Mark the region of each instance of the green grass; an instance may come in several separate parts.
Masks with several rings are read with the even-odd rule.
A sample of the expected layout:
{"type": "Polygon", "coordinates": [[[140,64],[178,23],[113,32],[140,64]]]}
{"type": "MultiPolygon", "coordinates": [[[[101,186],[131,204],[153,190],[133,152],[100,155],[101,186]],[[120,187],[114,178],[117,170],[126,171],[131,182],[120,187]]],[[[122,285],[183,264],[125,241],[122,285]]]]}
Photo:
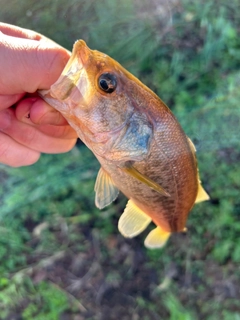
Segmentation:
{"type": "Polygon", "coordinates": [[[212,200],[199,204],[194,207],[187,223],[188,231],[186,235],[173,235],[164,250],[146,250],[143,246],[144,234],[132,240],[124,240],[117,230],[117,222],[127,200],[120,196],[114,204],[100,212],[94,205],[94,183],[99,165],[91,153],[83,144],[64,155],[43,155],[36,165],[16,169],[0,166],[0,319],[14,319],[20,314],[22,319],[88,319],[116,319],[116,314],[123,319],[157,319],[186,320],[194,319],[223,320],[240,319],[239,291],[240,235],[239,212],[240,175],[239,162],[240,156],[239,133],[240,122],[239,93],[240,74],[238,70],[240,59],[240,42],[238,34],[240,17],[239,5],[237,0],[225,4],[220,1],[203,2],[184,0],[177,6],[166,1],[162,11],[153,6],[155,2],[126,0],[119,2],[114,0],[94,1],[28,1],[2,0],[0,20],[41,32],[70,49],[75,40],[81,38],[85,39],[90,47],[111,55],[158,93],[171,107],[188,135],[196,145],[201,179],[212,200]]]}

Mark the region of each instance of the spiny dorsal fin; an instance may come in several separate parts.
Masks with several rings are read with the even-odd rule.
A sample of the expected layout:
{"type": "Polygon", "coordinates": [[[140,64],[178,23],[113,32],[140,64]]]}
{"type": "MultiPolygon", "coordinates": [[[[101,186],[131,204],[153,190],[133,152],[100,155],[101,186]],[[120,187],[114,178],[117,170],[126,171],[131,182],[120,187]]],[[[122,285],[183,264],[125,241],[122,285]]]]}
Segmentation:
{"type": "Polygon", "coordinates": [[[95,203],[98,208],[101,209],[108,205],[117,198],[119,191],[113,183],[113,182],[111,178],[108,173],[107,173],[101,168],[100,167],[96,181],[94,189],[96,193],[95,198],[95,203]]]}
{"type": "MultiPolygon", "coordinates": [[[[199,171],[198,173],[198,192],[195,202],[196,203],[209,200],[210,198],[208,194],[206,192],[202,186],[201,183],[199,176],[199,171]]],[[[189,137],[188,138],[189,144],[192,151],[194,154],[196,151],[196,149],[193,143],[189,137]]]]}
{"type": "Polygon", "coordinates": [[[195,203],[199,203],[200,202],[209,200],[210,198],[209,196],[202,186],[200,181],[199,179],[198,186],[198,193],[196,198],[195,203]]]}
{"type": "Polygon", "coordinates": [[[168,197],[170,196],[162,187],[151,179],[146,176],[138,171],[138,170],[131,165],[124,166],[126,167],[121,168],[122,170],[134,178],[143,183],[152,189],[165,196],[168,197]]]}
{"type": "Polygon", "coordinates": [[[189,145],[193,153],[196,153],[196,148],[194,144],[190,138],[188,137],[187,136],[189,144],[189,145]]]}
{"type": "Polygon", "coordinates": [[[157,248],[161,248],[164,246],[168,239],[171,233],[167,231],[165,231],[160,227],[158,226],[149,233],[144,242],[145,246],[148,248],[152,249],[157,248]]]}
{"type": "Polygon", "coordinates": [[[125,209],[119,220],[118,224],[118,228],[121,234],[125,237],[131,238],[136,236],[146,229],[150,222],[151,222],[151,218],[136,206],[132,200],[129,200],[125,209]]]}

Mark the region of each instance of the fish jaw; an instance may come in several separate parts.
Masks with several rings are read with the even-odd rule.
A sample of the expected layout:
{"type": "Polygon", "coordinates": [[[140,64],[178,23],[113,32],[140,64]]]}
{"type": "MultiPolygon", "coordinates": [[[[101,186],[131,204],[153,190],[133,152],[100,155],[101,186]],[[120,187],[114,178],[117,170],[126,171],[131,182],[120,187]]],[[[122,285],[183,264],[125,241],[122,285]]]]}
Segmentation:
{"type": "Polygon", "coordinates": [[[39,90],[39,93],[42,98],[57,110],[63,114],[68,119],[68,115],[72,113],[72,109],[78,108],[79,109],[83,109],[84,105],[84,97],[88,92],[88,83],[86,80],[86,74],[84,66],[87,60],[87,55],[90,51],[83,40],[78,40],[74,45],[72,54],[59,79],[51,86],[49,90],[39,90]]]}
{"type": "Polygon", "coordinates": [[[64,101],[71,97],[71,101],[75,104],[72,105],[78,105],[80,104],[83,109],[83,105],[82,101],[84,97],[85,100],[89,92],[89,88],[86,71],[85,67],[91,55],[91,51],[83,40],[79,40],[75,42],[72,55],[64,69],[59,79],[51,87],[51,91],[53,96],[59,100],[64,101]]]}

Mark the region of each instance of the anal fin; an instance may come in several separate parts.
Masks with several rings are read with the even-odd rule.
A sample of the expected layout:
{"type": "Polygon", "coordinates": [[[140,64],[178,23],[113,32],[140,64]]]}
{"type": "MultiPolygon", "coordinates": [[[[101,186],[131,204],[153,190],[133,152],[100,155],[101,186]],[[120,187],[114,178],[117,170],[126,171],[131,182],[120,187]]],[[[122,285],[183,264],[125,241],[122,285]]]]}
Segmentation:
{"type": "Polygon", "coordinates": [[[164,246],[168,239],[171,233],[162,229],[162,228],[158,226],[149,233],[144,242],[144,243],[146,247],[152,249],[157,248],[161,248],[164,246]]]}
{"type": "Polygon", "coordinates": [[[118,228],[121,234],[125,237],[131,238],[136,236],[146,229],[150,222],[151,222],[151,218],[136,206],[132,200],[129,200],[125,209],[119,220],[118,224],[118,228]]]}
{"type": "Polygon", "coordinates": [[[116,199],[118,195],[119,191],[115,185],[114,184],[111,178],[107,172],[106,172],[101,168],[100,167],[96,181],[94,189],[96,193],[95,198],[95,205],[100,209],[101,209],[108,205],[116,199]]]}

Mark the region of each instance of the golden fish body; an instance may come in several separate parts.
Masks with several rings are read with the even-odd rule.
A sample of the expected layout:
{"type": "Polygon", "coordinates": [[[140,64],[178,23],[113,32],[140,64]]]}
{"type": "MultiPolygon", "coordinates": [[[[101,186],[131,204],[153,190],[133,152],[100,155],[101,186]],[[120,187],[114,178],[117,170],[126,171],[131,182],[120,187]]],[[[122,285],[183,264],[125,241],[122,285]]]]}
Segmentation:
{"type": "Polygon", "coordinates": [[[76,130],[80,138],[93,152],[99,161],[101,166],[95,185],[96,196],[95,203],[101,209],[115,200],[119,189],[130,199],[119,221],[119,230],[125,237],[133,237],[143,231],[152,220],[156,224],[157,228],[150,232],[145,241],[145,245],[152,248],[162,246],[168,238],[170,233],[184,230],[187,217],[195,202],[207,200],[208,196],[201,186],[199,181],[195,149],[191,141],[185,134],[175,117],[165,104],[148,88],[113,59],[101,52],[90,50],[84,41],[80,40],[75,43],[72,55],[62,74],[58,80],[51,88],[40,93],[47,102],[62,113],[71,126],[76,130]]]}

